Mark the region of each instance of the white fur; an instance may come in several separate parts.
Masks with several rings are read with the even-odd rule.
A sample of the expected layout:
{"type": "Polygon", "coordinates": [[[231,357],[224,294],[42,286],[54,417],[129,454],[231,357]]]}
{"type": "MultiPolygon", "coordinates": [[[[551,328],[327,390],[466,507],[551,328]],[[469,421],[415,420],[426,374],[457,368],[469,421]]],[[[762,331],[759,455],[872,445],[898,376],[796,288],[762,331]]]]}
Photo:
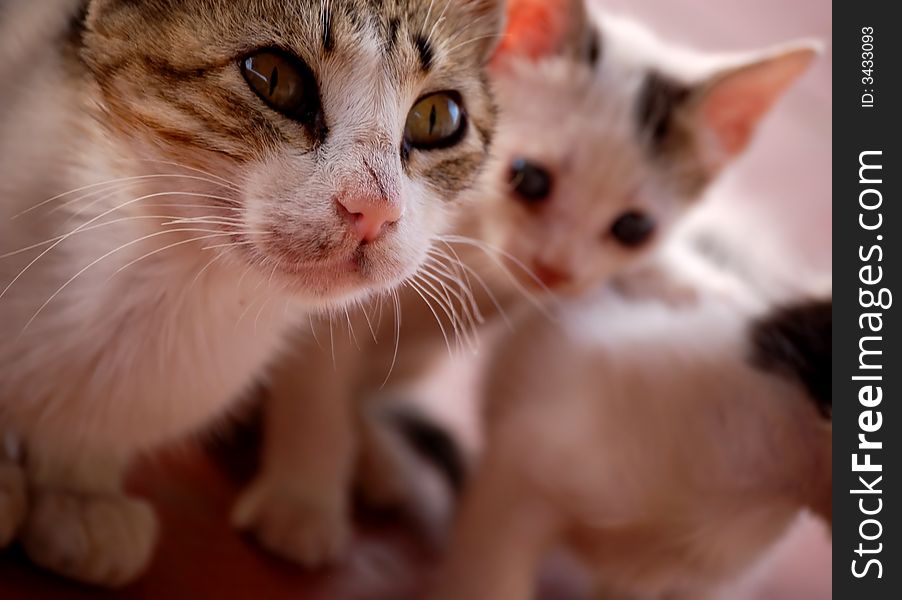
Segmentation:
{"type": "MultiPolygon", "coordinates": [[[[398,81],[398,74],[378,63],[383,51],[372,30],[329,71],[321,90],[332,128],[319,163],[296,147],[264,148],[257,159],[237,164],[211,151],[241,150],[247,139],[193,131],[209,141],[211,152],[183,149],[181,154],[140,128],[128,131],[129,119],[141,114],[196,130],[198,125],[153,94],[134,89],[126,76],[108,81],[114,97],[128,105],[125,117],[74,57],[63,57],[57,37],[77,3],[57,3],[46,13],[20,2],[3,9],[17,19],[0,27],[0,101],[0,356],[0,434],[12,433],[24,447],[24,464],[0,458],[0,546],[9,542],[17,531],[28,554],[40,565],[85,582],[112,585],[127,583],[147,567],[156,536],[156,520],[146,503],[122,495],[121,476],[134,454],[185,438],[218,417],[258,378],[292,326],[311,311],[335,307],[392,287],[414,271],[448,217],[436,191],[403,170],[398,152],[408,110],[427,85],[476,85],[437,78],[398,81]],[[364,193],[379,187],[402,206],[403,218],[377,240],[363,247],[334,203],[341,194],[364,193]],[[23,515],[21,482],[27,478],[31,509],[23,515]],[[27,27],[28,31],[8,38],[9,27],[27,27]]],[[[236,63],[217,72],[219,87],[259,102],[243,80],[236,63]]],[[[168,44],[182,36],[195,45],[210,23],[198,23],[197,37],[173,23],[168,44]]],[[[121,35],[92,50],[92,60],[129,43],[121,35]]],[[[438,158],[414,155],[410,171],[417,174],[438,158]]],[[[103,1],[91,3],[88,26],[105,17],[103,1]]],[[[462,144],[479,145],[472,131],[462,144]]]]}
{"type": "Polygon", "coordinates": [[[751,347],[746,329],[759,311],[709,285],[706,273],[686,273],[694,281],[695,301],[678,309],[656,298],[636,303],[609,292],[563,304],[552,322],[535,312],[518,322],[518,330],[500,345],[485,394],[489,405],[485,455],[465,500],[446,575],[439,583],[439,598],[484,597],[527,598],[542,554],[552,545],[566,543],[593,569],[603,589],[619,598],[700,598],[740,575],[776,541],[801,508],[818,504],[831,489],[830,431],[801,387],[760,370],[750,363],[751,347]]]}

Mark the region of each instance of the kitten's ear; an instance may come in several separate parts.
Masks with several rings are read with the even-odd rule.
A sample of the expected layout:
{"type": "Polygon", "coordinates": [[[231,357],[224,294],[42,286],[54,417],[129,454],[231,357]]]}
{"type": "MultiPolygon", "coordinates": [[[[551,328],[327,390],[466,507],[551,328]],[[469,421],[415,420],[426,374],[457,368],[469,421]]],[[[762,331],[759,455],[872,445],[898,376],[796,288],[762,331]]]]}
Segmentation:
{"type": "Polygon", "coordinates": [[[590,52],[589,47],[592,43],[587,11],[584,0],[509,0],[507,12],[507,30],[493,60],[494,64],[503,64],[505,60],[516,57],[537,60],[548,57],[561,55],[582,56],[590,52]]]}
{"type": "Polygon", "coordinates": [[[804,73],[821,50],[821,45],[816,42],[803,42],[785,46],[737,66],[719,72],[693,91],[690,103],[694,126],[701,129],[700,149],[706,166],[712,171],[716,171],[742,152],[752,138],[757,127],[783,93],[804,73]]]}
{"type": "Polygon", "coordinates": [[[503,36],[506,19],[506,0],[462,0],[461,4],[465,10],[469,12],[473,19],[468,29],[472,31],[472,41],[474,45],[480,52],[483,59],[486,63],[491,59],[503,36]]]}

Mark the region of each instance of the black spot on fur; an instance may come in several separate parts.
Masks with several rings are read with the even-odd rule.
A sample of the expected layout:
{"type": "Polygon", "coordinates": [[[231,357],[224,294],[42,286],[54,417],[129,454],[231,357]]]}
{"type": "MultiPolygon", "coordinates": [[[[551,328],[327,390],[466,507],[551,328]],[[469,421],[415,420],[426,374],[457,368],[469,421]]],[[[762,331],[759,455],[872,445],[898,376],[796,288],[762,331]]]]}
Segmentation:
{"type": "Polygon", "coordinates": [[[660,152],[672,131],[674,113],[688,98],[690,90],[687,86],[671,80],[652,71],[647,75],[638,97],[637,110],[637,119],[640,135],[649,140],[652,152],[660,152]]]}
{"type": "Polygon", "coordinates": [[[324,17],[324,25],[322,37],[322,44],[323,48],[327,53],[333,51],[334,47],[334,38],[332,26],[332,13],[327,13],[324,17]]]}
{"type": "Polygon", "coordinates": [[[600,32],[596,29],[592,29],[589,35],[589,38],[587,52],[587,59],[589,64],[592,68],[596,67],[601,57],[602,45],[600,32]]]}
{"type": "Polygon", "coordinates": [[[446,481],[456,497],[462,492],[466,479],[467,471],[464,459],[456,442],[452,436],[438,425],[413,412],[399,412],[392,415],[392,420],[403,438],[418,455],[436,468],[446,481]]]}
{"type": "Polygon", "coordinates": [[[434,59],[434,52],[432,47],[428,40],[419,35],[414,38],[414,43],[418,53],[421,67],[424,72],[428,72],[432,68],[434,59]]]}
{"type": "Polygon", "coordinates": [[[224,430],[217,431],[205,440],[204,448],[213,461],[227,476],[232,481],[239,484],[249,483],[260,470],[263,441],[263,406],[260,398],[263,389],[258,389],[243,410],[231,420],[224,430]]]}
{"type": "Polygon", "coordinates": [[[88,0],[82,0],[79,5],[77,10],[72,16],[69,21],[65,36],[65,42],[73,48],[80,50],[84,45],[84,37],[86,30],[86,24],[88,9],[88,0]]]}
{"type": "Polygon", "coordinates": [[[822,300],[797,304],[776,310],[753,325],[751,336],[753,349],[752,360],[755,365],[763,369],[797,381],[805,387],[823,415],[830,419],[832,412],[832,300],[822,300]]]}
{"type": "Polygon", "coordinates": [[[386,40],[386,54],[393,54],[397,43],[397,38],[400,22],[398,18],[393,18],[388,22],[386,40]]]}

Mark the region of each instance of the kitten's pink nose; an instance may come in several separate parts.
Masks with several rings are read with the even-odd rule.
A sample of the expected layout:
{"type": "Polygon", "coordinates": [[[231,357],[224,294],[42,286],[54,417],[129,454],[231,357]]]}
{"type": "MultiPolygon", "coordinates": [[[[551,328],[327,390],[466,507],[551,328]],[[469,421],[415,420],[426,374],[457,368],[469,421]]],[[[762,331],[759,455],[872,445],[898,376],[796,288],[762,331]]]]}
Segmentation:
{"type": "Polygon", "coordinates": [[[534,259],[532,266],[533,274],[549,289],[557,288],[572,282],[572,274],[556,267],[545,263],[539,259],[534,259]]]}
{"type": "Polygon", "coordinates": [[[403,213],[403,209],[400,202],[375,194],[351,194],[341,197],[337,202],[346,215],[358,237],[362,242],[367,243],[375,241],[382,233],[386,226],[396,222],[400,219],[403,213]]]}

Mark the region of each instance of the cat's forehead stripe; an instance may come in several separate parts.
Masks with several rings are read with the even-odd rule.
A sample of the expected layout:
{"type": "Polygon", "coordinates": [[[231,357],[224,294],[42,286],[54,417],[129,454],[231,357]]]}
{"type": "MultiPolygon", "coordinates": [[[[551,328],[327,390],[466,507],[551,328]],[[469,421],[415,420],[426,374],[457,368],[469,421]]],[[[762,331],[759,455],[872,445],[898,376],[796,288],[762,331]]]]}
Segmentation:
{"type": "Polygon", "coordinates": [[[433,67],[434,52],[430,42],[422,36],[416,35],[414,38],[414,44],[416,48],[422,70],[427,72],[433,67]]]}
{"type": "Polygon", "coordinates": [[[674,112],[688,97],[689,91],[687,87],[653,71],[646,75],[637,98],[636,113],[640,135],[648,138],[653,151],[660,151],[661,147],[671,130],[674,112]]]}

